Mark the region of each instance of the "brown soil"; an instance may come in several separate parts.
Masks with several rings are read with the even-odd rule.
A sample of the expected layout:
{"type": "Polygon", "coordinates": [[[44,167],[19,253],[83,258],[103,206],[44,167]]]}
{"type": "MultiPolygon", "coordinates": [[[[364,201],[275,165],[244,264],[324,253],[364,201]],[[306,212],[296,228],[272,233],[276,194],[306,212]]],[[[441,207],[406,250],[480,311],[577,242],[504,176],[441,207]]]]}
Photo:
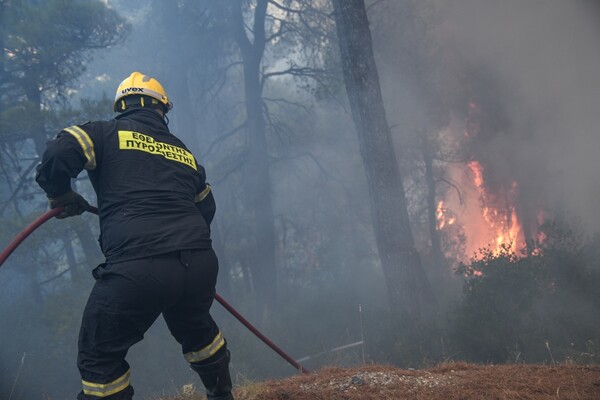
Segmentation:
{"type": "MultiPolygon", "coordinates": [[[[326,368],[311,374],[299,375],[280,380],[274,380],[242,386],[234,391],[236,400],[396,400],[404,399],[433,400],[465,400],[478,399],[493,400],[524,399],[529,400],[552,399],[600,400],[600,365],[585,366],[575,365],[544,366],[538,365],[477,365],[462,363],[451,363],[424,370],[407,370],[377,365],[349,369],[335,368],[326,368]]],[[[194,400],[204,398],[197,395],[191,395],[172,400],[194,400]]]]}
{"type": "Polygon", "coordinates": [[[516,365],[485,366],[460,363],[452,363],[425,370],[406,370],[383,366],[373,366],[352,369],[328,368],[309,375],[300,375],[281,380],[264,382],[260,393],[245,393],[242,387],[236,399],[243,400],[364,400],[375,399],[381,400],[420,399],[434,400],[469,399],[526,399],[530,400],[547,399],[600,399],[600,365],[590,366],[564,365],[556,366],[516,365]]]}

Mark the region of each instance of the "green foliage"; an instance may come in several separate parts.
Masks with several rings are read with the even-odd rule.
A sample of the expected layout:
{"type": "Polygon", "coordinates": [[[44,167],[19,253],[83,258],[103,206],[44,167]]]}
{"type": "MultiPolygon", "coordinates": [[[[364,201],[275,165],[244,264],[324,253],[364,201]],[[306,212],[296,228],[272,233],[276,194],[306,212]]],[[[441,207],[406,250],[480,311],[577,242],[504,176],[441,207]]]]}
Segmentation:
{"type": "Polygon", "coordinates": [[[128,31],[128,26],[118,14],[100,1],[56,0],[42,2],[31,0],[3,3],[0,18],[0,42],[3,46],[0,67],[0,110],[0,140],[22,140],[28,137],[43,137],[39,143],[43,143],[48,115],[56,109],[59,104],[67,104],[70,87],[84,71],[93,51],[111,46],[119,42],[128,31]]]}
{"type": "MultiPolygon", "coordinates": [[[[43,1],[24,0],[5,3],[2,16],[4,53],[4,64],[3,79],[11,79],[16,83],[20,80],[30,80],[39,85],[36,90],[45,90],[49,87],[60,87],[70,82],[81,74],[85,67],[83,60],[87,51],[107,47],[116,43],[127,30],[127,26],[114,10],[107,8],[101,1],[57,0],[43,1]]],[[[28,82],[19,82],[26,85],[28,82]]]]}
{"type": "Polygon", "coordinates": [[[477,258],[459,266],[455,272],[464,279],[462,296],[458,302],[451,305],[449,311],[419,322],[414,326],[406,326],[402,332],[392,332],[388,338],[381,337],[377,347],[389,347],[388,360],[400,366],[422,367],[452,359],[465,359],[469,361],[488,363],[526,362],[531,363],[549,363],[562,362],[597,363],[600,357],[600,236],[587,237],[571,222],[557,218],[540,227],[545,236],[531,256],[516,256],[507,247],[498,254],[490,249],[483,249],[477,258]]]}
{"type": "Polygon", "coordinates": [[[76,124],[81,124],[87,121],[104,120],[111,119],[114,115],[112,110],[113,100],[108,98],[105,93],[99,100],[85,98],[80,100],[78,108],[69,106],[58,112],[54,113],[47,118],[47,125],[51,132],[58,132],[65,127],[76,124]]]}
{"type": "Polygon", "coordinates": [[[16,142],[22,140],[24,134],[28,129],[30,125],[30,120],[23,117],[33,115],[39,112],[35,104],[27,101],[23,101],[12,105],[7,105],[0,110],[0,141],[5,142],[16,142]]]}
{"type": "MultiPolygon", "coordinates": [[[[451,335],[454,344],[464,357],[473,361],[498,363],[519,361],[536,362],[550,362],[569,359],[584,360],[586,354],[594,354],[594,345],[600,339],[600,266],[597,255],[599,242],[598,237],[585,241],[582,234],[568,224],[557,220],[542,226],[546,238],[534,255],[527,257],[519,257],[506,251],[496,256],[489,249],[483,252],[483,257],[459,268],[458,273],[465,275],[464,295],[461,304],[456,307],[451,317],[451,335]]],[[[589,362],[594,356],[587,356],[589,362]]]]}
{"type": "Polygon", "coordinates": [[[485,250],[482,259],[460,267],[458,272],[466,274],[467,278],[464,287],[464,298],[455,320],[456,327],[455,337],[467,358],[482,361],[501,362],[507,360],[510,354],[524,339],[522,335],[526,330],[527,323],[535,318],[532,306],[535,298],[540,296],[544,270],[538,257],[520,259],[504,250],[500,255],[494,255],[491,250],[485,250]]]}
{"type": "MultiPolygon", "coordinates": [[[[46,198],[33,180],[34,169],[48,136],[54,135],[63,127],[107,114],[112,108],[106,98],[96,102],[83,100],[79,111],[71,107],[69,96],[76,92],[77,81],[96,50],[112,46],[124,38],[128,30],[126,21],[100,0],[20,0],[16,1],[0,1],[0,172],[0,218],[3,228],[0,232],[0,239],[3,246],[46,208],[46,198]],[[100,107],[107,107],[103,115],[100,107]]],[[[3,343],[0,359],[11,369],[2,368],[0,375],[0,397],[8,396],[4,389],[12,387],[15,372],[11,367],[27,353],[24,370],[32,377],[22,377],[18,390],[21,398],[39,398],[40,393],[48,392],[49,382],[59,382],[64,366],[73,364],[77,331],[83,302],[92,280],[89,274],[99,252],[94,246],[93,229],[97,219],[85,216],[62,221],[52,220],[30,237],[11,257],[0,272],[1,303],[0,308],[7,329],[0,330],[0,339],[3,343]],[[54,365],[49,371],[46,365],[54,365]]],[[[66,398],[68,393],[74,393],[78,384],[74,379],[73,387],[66,384],[59,398],[66,398]]]]}

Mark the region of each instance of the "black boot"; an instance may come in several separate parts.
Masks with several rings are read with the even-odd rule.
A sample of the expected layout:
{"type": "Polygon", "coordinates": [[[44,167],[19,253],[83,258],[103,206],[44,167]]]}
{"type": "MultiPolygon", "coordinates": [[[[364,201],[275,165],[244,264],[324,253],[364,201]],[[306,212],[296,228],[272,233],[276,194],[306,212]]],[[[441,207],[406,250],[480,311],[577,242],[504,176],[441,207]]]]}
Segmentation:
{"type": "Polygon", "coordinates": [[[216,360],[212,357],[207,360],[208,362],[191,363],[190,365],[192,369],[198,373],[206,389],[207,400],[235,400],[231,394],[232,384],[228,364],[229,366],[230,354],[227,349],[222,354],[215,354],[216,360]]]}

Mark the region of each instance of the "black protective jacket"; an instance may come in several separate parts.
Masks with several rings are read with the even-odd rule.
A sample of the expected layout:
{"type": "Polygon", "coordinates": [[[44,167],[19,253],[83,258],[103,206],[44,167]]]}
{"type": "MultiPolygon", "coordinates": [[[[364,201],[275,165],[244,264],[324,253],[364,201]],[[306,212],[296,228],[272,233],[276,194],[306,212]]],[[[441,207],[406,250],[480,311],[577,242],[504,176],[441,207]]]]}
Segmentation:
{"type": "Polygon", "coordinates": [[[114,120],[90,122],[65,128],[49,143],[37,170],[36,180],[49,197],[57,197],[71,190],[70,180],[86,169],[97,196],[101,229],[100,244],[103,252],[109,262],[123,261],[180,250],[210,248],[211,243],[209,226],[215,212],[215,203],[209,186],[205,181],[205,172],[182,142],[170,132],[162,117],[152,109],[134,109],[117,116],[114,120]]]}

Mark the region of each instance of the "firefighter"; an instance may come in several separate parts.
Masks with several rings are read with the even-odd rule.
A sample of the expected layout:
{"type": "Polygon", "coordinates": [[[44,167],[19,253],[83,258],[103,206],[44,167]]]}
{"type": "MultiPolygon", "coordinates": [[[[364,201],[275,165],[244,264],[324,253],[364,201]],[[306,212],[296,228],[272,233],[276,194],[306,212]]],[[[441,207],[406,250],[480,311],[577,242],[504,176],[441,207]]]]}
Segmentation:
{"type": "Polygon", "coordinates": [[[64,211],[56,218],[79,215],[90,206],[82,196],[72,190],[71,181],[85,168],[97,196],[100,227],[100,247],[107,260],[93,270],[95,282],[84,311],[79,335],[77,364],[81,374],[83,389],[78,395],[77,400],[132,400],[134,391],[130,383],[130,369],[125,357],[130,347],[141,340],[149,327],[162,314],[172,335],[181,345],[185,359],[200,376],[210,400],[231,400],[230,356],[225,339],[209,313],[214,297],[219,262],[211,246],[210,227],[215,211],[215,203],[210,184],[206,183],[205,170],[181,141],[169,131],[166,115],[172,107],[163,87],[156,79],[138,72],[134,72],[118,85],[113,110],[119,114],[113,120],[89,122],[64,128],[55,139],[49,141],[37,170],[36,180],[46,193],[51,208],[63,207],[64,211]]]}

